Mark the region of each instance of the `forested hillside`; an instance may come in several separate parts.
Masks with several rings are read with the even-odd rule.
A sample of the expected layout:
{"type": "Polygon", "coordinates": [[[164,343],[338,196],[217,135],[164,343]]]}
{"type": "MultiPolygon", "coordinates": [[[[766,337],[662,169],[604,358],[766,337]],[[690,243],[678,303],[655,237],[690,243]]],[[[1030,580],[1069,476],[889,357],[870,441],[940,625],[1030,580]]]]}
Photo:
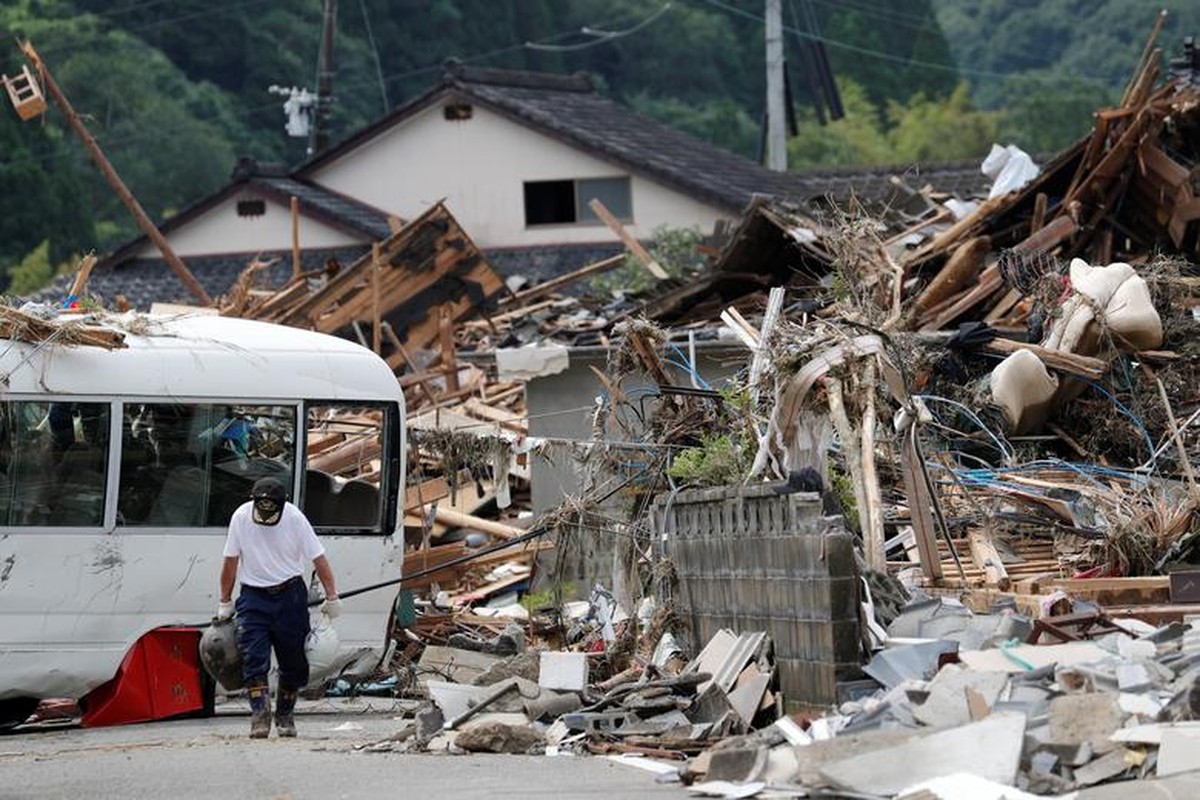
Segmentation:
{"type": "MultiPolygon", "coordinates": [[[[827,163],[904,162],[978,156],[998,137],[1040,152],[1060,147],[1086,129],[1091,110],[1112,98],[1138,57],[1154,15],[1135,0],[995,0],[966,4],[948,0],[784,0],[785,39],[800,128],[790,144],[793,168],[827,163]],[[809,97],[814,42],[822,42],[840,90],[846,118],[822,126],[809,97]]],[[[322,4],[317,0],[11,0],[0,9],[0,69],[11,74],[22,63],[13,39],[31,39],[114,165],[152,217],[166,216],[225,183],[238,155],[293,165],[304,159],[304,142],[285,135],[282,97],[267,90],[271,85],[315,87],[322,4]]],[[[758,154],[764,104],[762,0],[344,0],[339,4],[332,137],[335,141],[429,87],[449,56],[479,65],[594,74],[604,91],[644,112],[754,158],[758,154]]],[[[26,290],[85,250],[109,248],[134,232],[134,225],[55,109],[39,121],[22,123],[8,110],[0,118],[0,287],[16,269],[13,291],[26,290]]],[[[1191,8],[1170,19],[1161,42],[1175,50],[1182,32],[1200,27],[1200,9],[1191,8]]]]}

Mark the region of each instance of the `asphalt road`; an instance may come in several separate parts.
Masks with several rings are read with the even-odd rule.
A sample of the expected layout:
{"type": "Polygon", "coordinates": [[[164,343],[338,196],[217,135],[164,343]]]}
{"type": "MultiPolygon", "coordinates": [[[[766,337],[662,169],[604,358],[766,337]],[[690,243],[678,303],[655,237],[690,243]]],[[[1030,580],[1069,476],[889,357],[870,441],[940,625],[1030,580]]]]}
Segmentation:
{"type": "Polygon", "coordinates": [[[652,773],[600,756],[549,756],[417,754],[378,751],[402,726],[397,705],[384,699],[310,702],[297,717],[298,739],[248,740],[248,715],[237,705],[221,707],[216,717],[87,729],[68,723],[27,726],[0,737],[0,798],[107,798],[168,800],[195,798],[295,800],[339,798],[445,798],[455,800],[482,798],[685,798],[690,794],[677,784],[659,784],[652,773]]]}

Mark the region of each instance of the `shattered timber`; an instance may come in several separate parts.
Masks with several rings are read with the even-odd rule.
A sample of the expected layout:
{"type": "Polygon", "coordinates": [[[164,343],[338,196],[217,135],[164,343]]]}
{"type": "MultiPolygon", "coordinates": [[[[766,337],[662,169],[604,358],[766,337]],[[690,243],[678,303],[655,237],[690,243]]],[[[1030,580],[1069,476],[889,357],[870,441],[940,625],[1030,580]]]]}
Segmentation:
{"type": "MultiPolygon", "coordinates": [[[[710,244],[705,268],[664,278],[652,255],[634,246],[629,266],[655,274],[651,289],[613,299],[585,289],[589,280],[624,263],[612,258],[543,284],[512,291],[441,202],[405,223],[350,267],[301,272],[273,289],[260,279],[268,263],[252,263],[218,304],[221,313],[360,339],[395,369],[408,406],[409,477],[402,506],[405,551],[389,625],[390,659],[368,674],[342,674],[314,691],[379,694],[419,701],[398,732],[364,751],[640,754],[697,792],[870,797],[1111,797],[1100,784],[1140,780],[1184,795],[1200,762],[1200,484],[1200,198],[1200,90],[1195,63],[1165,79],[1150,48],[1117,107],[1097,111],[1093,131],[1020,183],[983,197],[960,197],[896,178],[895,202],[877,206],[850,195],[816,204],[762,196],[710,244]],[[573,379],[589,382],[583,406],[549,403],[554,376],[583,364],[573,379]],[[575,489],[543,509],[536,502],[540,481],[575,489]],[[578,436],[550,421],[568,414],[582,420],[578,436]]],[[[0,321],[5,337],[60,347],[120,347],[103,310],[91,311],[92,326],[7,308],[0,321]]],[[[378,480],[377,453],[350,452],[340,437],[308,442],[338,482],[378,480]]]]}

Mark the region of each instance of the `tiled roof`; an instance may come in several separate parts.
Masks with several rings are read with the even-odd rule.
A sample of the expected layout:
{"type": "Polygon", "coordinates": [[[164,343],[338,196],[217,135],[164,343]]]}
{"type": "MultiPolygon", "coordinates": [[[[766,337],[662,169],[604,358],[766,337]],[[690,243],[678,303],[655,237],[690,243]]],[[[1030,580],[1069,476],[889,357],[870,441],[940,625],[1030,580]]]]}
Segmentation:
{"type": "MultiPolygon", "coordinates": [[[[93,271],[89,277],[86,289],[87,294],[102,299],[107,307],[112,307],[118,295],[125,297],[133,308],[147,311],[153,302],[195,304],[195,299],[163,259],[129,259],[102,271],[93,271]]],[[[208,294],[215,299],[228,292],[237,278],[255,256],[264,261],[275,258],[277,262],[259,274],[261,283],[256,288],[279,288],[290,278],[292,271],[291,251],[185,258],[185,264],[208,294]]],[[[302,251],[302,268],[306,271],[316,270],[324,266],[329,258],[336,258],[343,266],[351,263],[369,249],[365,247],[302,251]]],[[[59,302],[66,296],[74,276],[61,276],[49,286],[27,299],[42,302],[59,302]]]]}
{"type": "MultiPolygon", "coordinates": [[[[496,272],[506,278],[519,276],[527,279],[529,286],[566,274],[624,251],[624,246],[618,242],[612,244],[586,245],[537,246],[520,248],[500,248],[483,251],[486,259],[496,272]]],[[[566,287],[568,294],[571,287],[566,287]]]]}
{"type": "MultiPolygon", "coordinates": [[[[162,258],[152,259],[129,259],[102,271],[93,271],[88,280],[87,294],[99,297],[110,307],[118,295],[124,296],[135,309],[147,310],[153,302],[175,302],[191,304],[196,301],[162,258]]],[[[519,276],[526,278],[529,286],[572,271],[623,251],[623,245],[616,243],[609,245],[574,245],[495,249],[483,252],[490,266],[502,277],[519,276]]],[[[291,251],[279,251],[186,258],[185,264],[212,298],[217,298],[229,291],[238,277],[256,255],[262,260],[276,259],[276,263],[260,273],[260,288],[279,288],[288,280],[292,272],[291,251]]],[[[344,266],[350,265],[367,252],[368,247],[302,251],[302,266],[305,271],[320,269],[331,256],[344,266]]],[[[67,295],[73,276],[61,276],[49,286],[27,299],[43,302],[59,302],[67,295]]]]}
{"type": "Polygon", "coordinates": [[[321,216],[361,232],[374,240],[387,238],[392,232],[388,224],[387,214],[371,206],[316,184],[290,177],[256,177],[249,181],[249,185],[261,187],[286,201],[292,196],[297,197],[300,207],[315,212],[315,216],[321,216]]]}

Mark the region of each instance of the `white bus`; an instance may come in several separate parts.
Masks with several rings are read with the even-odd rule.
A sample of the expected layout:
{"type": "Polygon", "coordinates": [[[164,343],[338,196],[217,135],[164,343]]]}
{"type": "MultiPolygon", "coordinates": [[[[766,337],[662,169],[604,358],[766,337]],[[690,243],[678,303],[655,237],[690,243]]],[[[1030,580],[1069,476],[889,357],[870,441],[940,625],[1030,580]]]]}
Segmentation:
{"type": "MultiPolygon", "coordinates": [[[[129,314],[88,322],[123,332],[125,348],[63,344],[63,336],[36,343],[0,338],[0,724],[26,718],[40,698],[81,698],[112,678],[137,641],[156,627],[203,624],[215,613],[225,531],[232,511],[247,498],[252,482],[269,474],[282,479],[321,537],[342,591],[399,578],[403,558],[404,402],[398,382],[385,362],[367,349],[335,337],[277,325],[206,315],[153,316],[129,314]]],[[[336,625],[345,660],[378,661],[386,648],[395,592],[372,591],[347,599],[336,625]]]]}

